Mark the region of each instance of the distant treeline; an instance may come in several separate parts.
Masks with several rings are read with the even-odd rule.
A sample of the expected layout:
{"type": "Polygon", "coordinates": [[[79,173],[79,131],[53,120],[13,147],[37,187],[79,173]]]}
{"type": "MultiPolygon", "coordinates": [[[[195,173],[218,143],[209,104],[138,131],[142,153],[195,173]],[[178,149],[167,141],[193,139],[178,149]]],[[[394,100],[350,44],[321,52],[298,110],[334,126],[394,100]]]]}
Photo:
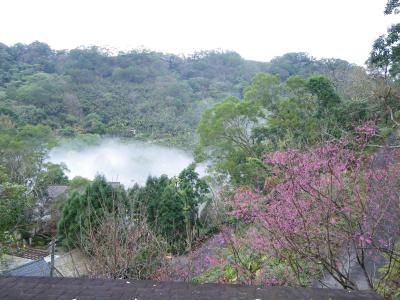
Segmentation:
{"type": "Polygon", "coordinates": [[[60,135],[71,136],[81,133],[107,134],[121,136],[135,136],[147,139],[168,139],[186,141],[193,140],[195,130],[202,112],[228,96],[242,97],[244,88],[249,84],[254,75],[260,72],[266,72],[277,75],[283,80],[293,75],[300,75],[306,77],[317,74],[327,75],[335,84],[339,94],[346,93],[346,85],[365,71],[361,68],[338,59],[317,60],[304,53],[290,53],[274,59],[268,63],[245,60],[238,53],[213,51],[201,52],[185,57],[146,50],[133,50],[129,52],[121,52],[116,55],[105,49],[97,47],[81,48],[70,50],[53,50],[45,43],[35,42],[29,45],[17,44],[9,47],[0,43],[0,115],[5,115],[17,124],[47,125],[60,135]]]}

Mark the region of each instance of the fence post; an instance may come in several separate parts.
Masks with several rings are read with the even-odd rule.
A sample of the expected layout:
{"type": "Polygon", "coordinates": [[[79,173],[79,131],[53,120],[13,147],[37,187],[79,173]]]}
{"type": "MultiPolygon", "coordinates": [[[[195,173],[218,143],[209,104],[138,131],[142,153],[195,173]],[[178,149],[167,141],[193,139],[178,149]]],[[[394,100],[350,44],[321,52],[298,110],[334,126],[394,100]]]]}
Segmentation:
{"type": "Polygon", "coordinates": [[[54,273],[54,263],[55,247],[55,241],[53,238],[52,241],[50,243],[51,260],[50,265],[50,277],[53,277],[54,273]]]}

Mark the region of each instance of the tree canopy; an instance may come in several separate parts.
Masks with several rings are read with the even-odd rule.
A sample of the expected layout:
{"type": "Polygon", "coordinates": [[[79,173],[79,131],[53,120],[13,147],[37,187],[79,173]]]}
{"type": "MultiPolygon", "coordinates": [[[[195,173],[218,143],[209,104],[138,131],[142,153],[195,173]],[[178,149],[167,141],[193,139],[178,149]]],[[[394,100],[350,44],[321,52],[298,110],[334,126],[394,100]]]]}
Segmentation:
{"type": "Polygon", "coordinates": [[[317,60],[304,53],[290,53],[274,59],[268,63],[243,60],[236,52],[223,52],[213,51],[201,52],[185,57],[160,53],[147,50],[135,50],[113,54],[109,50],[97,47],[79,48],[66,51],[56,51],[43,43],[35,42],[29,45],[17,44],[12,46],[0,45],[0,112],[11,115],[22,124],[43,124],[49,126],[59,134],[70,137],[82,133],[105,134],[167,140],[193,142],[196,127],[202,112],[221,100],[229,96],[241,98],[245,93],[254,98],[261,95],[252,94],[251,89],[257,87],[257,92],[277,92],[269,89],[266,81],[270,81],[271,87],[277,87],[272,83],[280,78],[284,80],[293,75],[309,76],[323,73],[336,81],[339,73],[348,74],[355,72],[357,67],[341,60],[317,60]],[[260,75],[252,79],[258,72],[276,74],[268,79],[260,75]],[[261,91],[260,85],[265,86],[265,91],[261,91]],[[253,86],[246,88],[251,81],[253,86]]]}

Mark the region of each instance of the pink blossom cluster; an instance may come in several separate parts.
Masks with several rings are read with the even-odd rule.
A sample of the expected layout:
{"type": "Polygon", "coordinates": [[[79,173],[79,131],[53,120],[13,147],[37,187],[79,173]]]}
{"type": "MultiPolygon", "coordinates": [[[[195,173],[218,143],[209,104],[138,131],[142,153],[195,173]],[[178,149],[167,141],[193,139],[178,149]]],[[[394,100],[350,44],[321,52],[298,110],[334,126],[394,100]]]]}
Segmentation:
{"type": "Polygon", "coordinates": [[[358,137],[358,140],[364,141],[364,142],[369,140],[373,137],[377,135],[378,131],[378,130],[376,126],[373,122],[368,122],[361,125],[355,127],[354,130],[358,137]]]}
{"type": "MultiPolygon", "coordinates": [[[[394,159],[392,152],[389,158],[378,157],[371,161],[349,147],[349,143],[343,140],[338,143],[327,143],[321,146],[307,151],[291,150],[274,152],[265,156],[265,163],[272,166],[274,177],[278,178],[278,184],[267,195],[247,190],[239,190],[233,201],[233,216],[261,225],[262,230],[249,232],[249,239],[255,249],[288,249],[317,261],[326,259],[327,262],[334,260],[335,254],[345,245],[357,245],[357,251],[371,251],[367,249],[387,247],[394,244],[389,241],[394,236],[399,236],[399,223],[400,209],[398,193],[400,185],[400,170],[399,166],[400,158],[394,159]],[[382,159],[385,163],[379,163],[382,159]]],[[[370,137],[376,134],[376,129],[365,126],[357,130],[370,137]]]]}
{"type": "MultiPolygon", "coordinates": [[[[275,187],[275,193],[267,197],[268,207],[259,218],[269,230],[275,240],[274,245],[278,247],[288,247],[298,239],[308,238],[310,242],[321,234],[323,224],[328,224],[333,228],[344,211],[352,211],[346,189],[346,183],[361,166],[361,160],[354,152],[339,144],[328,143],[320,147],[307,151],[290,150],[283,152],[275,152],[265,157],[265,163],[272,165],[275,174],[281,179],[281,183],[275,187]]],[[[332,232],[331,233],[339,236],[340,232],[332,232]]]]}
{"type": "Polygon", "coordinates": [[[233,208],[234,209],[230,212],[232,216],[247,223],[255,222],[254,221],[257,217],[259,213],[259,207],[260,201],[258,201],[259,195],[258,193],[254,191],[249,188],[242,188],[236,192],[234,196],[230,199],[230,203],[233,208]]]}

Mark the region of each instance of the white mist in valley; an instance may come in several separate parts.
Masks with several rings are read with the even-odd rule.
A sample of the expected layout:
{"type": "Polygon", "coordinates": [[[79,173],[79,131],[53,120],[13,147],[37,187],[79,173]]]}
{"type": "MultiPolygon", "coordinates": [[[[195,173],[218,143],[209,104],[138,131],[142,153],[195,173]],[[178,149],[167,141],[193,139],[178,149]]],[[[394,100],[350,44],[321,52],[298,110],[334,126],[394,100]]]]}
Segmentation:
{"type": "MultiPolygon", "coordinates": [[[[55,163],[65,163],[69,171],[67,174],[70,179],[76,176],[81,176],[92,180],[97,174],[101,174],[105,176],[108,181],[117,181],[128,187],[136,183],[143,185],[149,175],[156,176],[160,176],[164,174],[171,176],[177,175],[193,161],[193,157],[187,152],[174,148],[170,148],[152,144],[136,141],[123,141],[116,139],[106,139],[95,145],[92,145],[76,147],[73,143],[60,146],[53,149],[49,154],[49,161],[55,163]]],[[[197,170],[204,175],[204,167],[197,170]]]]}

